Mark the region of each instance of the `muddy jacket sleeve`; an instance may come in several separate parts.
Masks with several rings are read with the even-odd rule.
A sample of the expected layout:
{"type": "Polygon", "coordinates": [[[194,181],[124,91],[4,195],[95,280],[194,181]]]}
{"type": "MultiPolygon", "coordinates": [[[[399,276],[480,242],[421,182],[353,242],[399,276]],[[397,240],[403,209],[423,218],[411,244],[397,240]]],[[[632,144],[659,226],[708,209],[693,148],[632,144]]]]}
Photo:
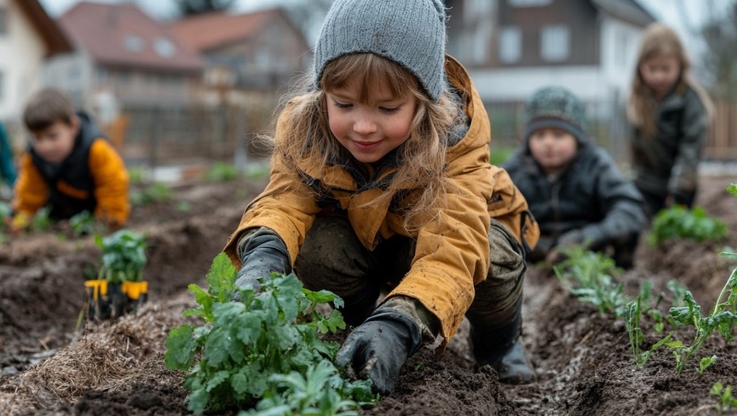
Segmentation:
{"type": "Polygon", "coordinates": [[[679,139],[678,151],[668,184],[668,192],[672,195],[682,195],[687,194],[695,189],[697,184],[698,167],[701,157],[702,149],[706,140],[707,130],[707,117],[703,106],[695,92],[689,91],[683,114],[681,131],[682,135],[679,139]]]}
{"type": "MultiPolygon", "coordinates": [[[[283,158],[275,152],[271,161],[270,180],[265,190],[254,200],[248,205],[236,230],[229,239],[223,251],[227,254],[236,268],[241,269],[241,261],[239,257],[237,248],[241,233],[253,228],[265,227],[271,230],[279,236],[286,246],[289,254],[289,264],[293,265],[306,234],[310,228],[319,209],[312,192],[295,169],[291,169],[283,162],[283,158]]],[[[288,108],[286,108],[277,122],[276,139],[283,137],[283,131],[287,128],[288,108]]]]}
{"type": "Polygon", "coordinates": [[[20,172],[17,180],[15,186],[14,198],[12,204],[14,210],[16,214],[23,214],[28,216],[32,216],[47,202],[49,194],[49,189],[43,177],[32,161],[31,155],[27,153],[22,156],[20,167],[20,172]]]}
{"type": "Polygon", "coordinates": [[[98,139],[90,146],[89,169],[94,182],[94,193],[97,203],[94,215],[114,227],[121,227],[127,221],[130,210],[128,199],[128,173],[122,159],[109,143],[103,139],[98,139]]]}
{"type": "Polygon", "coordinates": [[[2,125],[0,125],[0,183],[4,182],[12,187],[16,181],[17,173],[13,163],[12,150],[2,125]]]}
{"type": "Polygon", "coordinates": [[[581,230],[583,241],[589,243],[593,248],[620,238],[640,233],[645,225],[644,204],[642,196],[632,183],[624,179],[618,170],[615,164],[604,149],[596,149],[592,165],[585,171],[590,172],[600,172],[596,178],[596,190],[597,194],[598,206],[605,211],[605,218],[600,222],[588,225],[581,230]]]}

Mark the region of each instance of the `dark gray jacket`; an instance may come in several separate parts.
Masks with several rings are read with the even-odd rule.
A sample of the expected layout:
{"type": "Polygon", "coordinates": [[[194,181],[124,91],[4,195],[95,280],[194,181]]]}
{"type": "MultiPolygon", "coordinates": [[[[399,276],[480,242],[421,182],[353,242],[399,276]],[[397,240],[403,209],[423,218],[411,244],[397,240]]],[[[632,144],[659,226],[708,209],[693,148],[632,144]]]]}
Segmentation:
{"type": "Polygon", "coordinates": [[[699,163],[707,132],[707,119],[704,107],[697,93],[684,82],[680,82],[671,94],[658,107],[657,138],[644,138],[638,128],[633,128],[631,145],[633,167],[635,171],[635,184],[642,190],[659,196],[688,194],[696,188],[699,163]]]}
{"type": "Polygon", "coordinates": [[[549,244],[556,245],[559,237],[577,229],[581,237],[579,243],[588,242],[592,247],[597,248],[639,234],[645,226],[644,203],[643,198],[636,188],[622,177],[613,161],[606,151],[590,143],[579,144],[578,154],[569,167],[557,178],[549,179],[532,157],[527,148],[517,152],[503,164],[515,184],[525,196],[534,217],[538,221],[542,237],[548,240],[549,244]]]}

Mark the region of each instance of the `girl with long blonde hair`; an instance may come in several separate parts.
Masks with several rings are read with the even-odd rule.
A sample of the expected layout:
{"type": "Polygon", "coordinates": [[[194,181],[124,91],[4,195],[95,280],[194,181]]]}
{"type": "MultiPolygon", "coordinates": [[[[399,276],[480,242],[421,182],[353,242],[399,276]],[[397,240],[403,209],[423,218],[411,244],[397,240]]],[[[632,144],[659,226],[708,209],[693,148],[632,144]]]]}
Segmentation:
{"type": "Polygon", "coordinates": [[[642,39],[627,114],[633,129],[631,146],[636,185],[645,198],[651,216],[671,203],[681,204],[691,208],[696,195],[698,168],[709,122],[713,113],[713,104],[704,90],[690,74],[690,63],[682,43],[675,31],[661,23],[654,23],[646,29],[642,39]]]}
{"type": "Polygon", "coordinates": [[[289,100],[277,116],[270,179],[264,192],[248,205],[239,226],[223,249],[240,270],[237,286],[257,288],[272,272],[287,273],[293,270],[309,290],[330,290],[345,300],[341,310],[347,323],[355,327],[338,354],[338,363],[371,378],[378,392],[389,392],[397,381],[401,367],[410,354],[441,336],[443,349],[466,315],[472,324],[471,339],[478,364],[494,366],[505,382],[528,382],[535,378],[520,340],[522,284],[525,268],[524,255],[537,242],[538,230],[527,210],[527,204],[504,170],[489,164],[490,125],[484,106],[464,67],[444,53],[446,15],[441,0],[336,0],[326,18],[315,51],[315,66],[309,88],[289,100]]]}

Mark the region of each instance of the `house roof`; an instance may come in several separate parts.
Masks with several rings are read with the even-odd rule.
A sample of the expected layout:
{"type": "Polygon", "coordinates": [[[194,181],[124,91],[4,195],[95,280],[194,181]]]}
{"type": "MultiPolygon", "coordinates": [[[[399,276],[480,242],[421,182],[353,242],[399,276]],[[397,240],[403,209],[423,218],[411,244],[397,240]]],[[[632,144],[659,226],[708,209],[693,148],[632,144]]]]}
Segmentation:
{"type": "MultiPolygon", "coordinates": [[[[185,18],[172,24],[171,29],[181,42],[200,52],[219,47],[233,42],[247,39],[257,34],[275,18],[283,18],[289,25],[293,24],[282,9],[276,8],[245,14],[227,14],[223,12],[212,12],[185,18]]],[[[300,30],[293,26],[297,35],[307,45],[300,30]]]]}
{"type": "Polygon", "coordinates": [[[43,40],[47,48],[47,57],[60,53],[72,52],[73,48],[72,44],[65,34],[53,19],[52,20],[37,0],[16,0],[16,4],[20,8],[30,21],[34,28],[39,34],[43,40]]]}
{"type": "Polygon", "coordinates": [[[130,3],[118,4],[105,4],[86,2],[80,2],[64,14],[59,20],[61,26],[77,46],[86,51],[96,61],[102,64],[167,72],[197,72],[203,69],[203,62],[199,54],[177,40],[166,25],[155,21],[135,5],[130,3]]]}
{"type": "Polygon", "coordinates": [[[644,27],[645,26],[656,21],[654,17],[634,0],[591,0],[594,5],[608,13],[619,18],[644,27]]]}

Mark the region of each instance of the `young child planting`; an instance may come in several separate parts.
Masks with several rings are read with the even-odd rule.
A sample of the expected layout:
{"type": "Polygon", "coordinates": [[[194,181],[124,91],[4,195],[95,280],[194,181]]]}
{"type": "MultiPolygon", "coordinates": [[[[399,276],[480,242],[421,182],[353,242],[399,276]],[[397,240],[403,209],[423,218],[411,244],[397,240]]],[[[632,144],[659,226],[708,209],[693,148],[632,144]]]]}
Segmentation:
{"type": "Polygon", "coordinates": [[[356,326],[338,353],[338,363],[372,379],[378,391],[389,392],[395,385],[402,365],[409,356],[441,334],[444,347],[456,331],[465,314],[472,324],[471,338],[477,363],[493,365],[504,382],[530,382],[534,377],[520,338],[523,275],[526,269],[524,249],[535,245],[538,231],[527,210],[527,204],[504,170],[489,164],[490,125],[482,102],[463,66],[444,53],[446,16],[441,0],[337,0],[328,13],[315,50],[315,70],[308,89],[290,100],[277,118],[269,185],[246,209],[239,226],[223,249],[240,270],[237,285],[259,286],[258,280],[273,272],[288,273],[293,269],[309,290],[331,290],[346,301],[342,311],[348,324],[356,326]],[[377,308],[376,303],[382,292],[389,292],[377,308]]]}
{"type": "Polygon", "coordinates": [[[11,225],[16,231],[24,228],[37,210],[46,205],[51,207],[50,215],[52,219],[67,219],[83,211],[89,211],[112,228],[118,228],[126,222],[129,212],[128,193],[128,174],[122,160],[90,118],[85,113],[76,113],[71,99],[61,91],[49,88],[40,91],[29,100],[24,112],[24,122],[31,134],[31,141],[28,151],[22,158],[13,203],[15,215],[11,225]]]}
{"type": "Polygon", "coordinates": [[[702,148],[706,139],[708,121],[713,113],[713,104],[703,89],[689,74],[689,61],[678,35],[669,27],[656,23],[648,27],[643,35],[627,115],[633,127],[631,146],[633,167],[635,171],[635,184],[645,198],[650,217],[673,202],[691,208],[696,196],[698,168],[702,148]]]}
{"type": "Polygon", "coordinates": [[[584,108],[578,99],[565,88],[550,87],[537,91],[529,100],[526,107],[527,121],[523,138],[523,146],[503,165],[528,201],[531,211],[539,224],[541,235],[540,241],[528,260],[535,261],[545,259],[554,264],[564,259],[561,249],[585,243],[592,251],[612,247],[618,266],[627,268],[632,266],[632,258],[645,221],[642,197],[634,186],[623,178],[606,151],[597,147],[586,135],[584,108]]]}

